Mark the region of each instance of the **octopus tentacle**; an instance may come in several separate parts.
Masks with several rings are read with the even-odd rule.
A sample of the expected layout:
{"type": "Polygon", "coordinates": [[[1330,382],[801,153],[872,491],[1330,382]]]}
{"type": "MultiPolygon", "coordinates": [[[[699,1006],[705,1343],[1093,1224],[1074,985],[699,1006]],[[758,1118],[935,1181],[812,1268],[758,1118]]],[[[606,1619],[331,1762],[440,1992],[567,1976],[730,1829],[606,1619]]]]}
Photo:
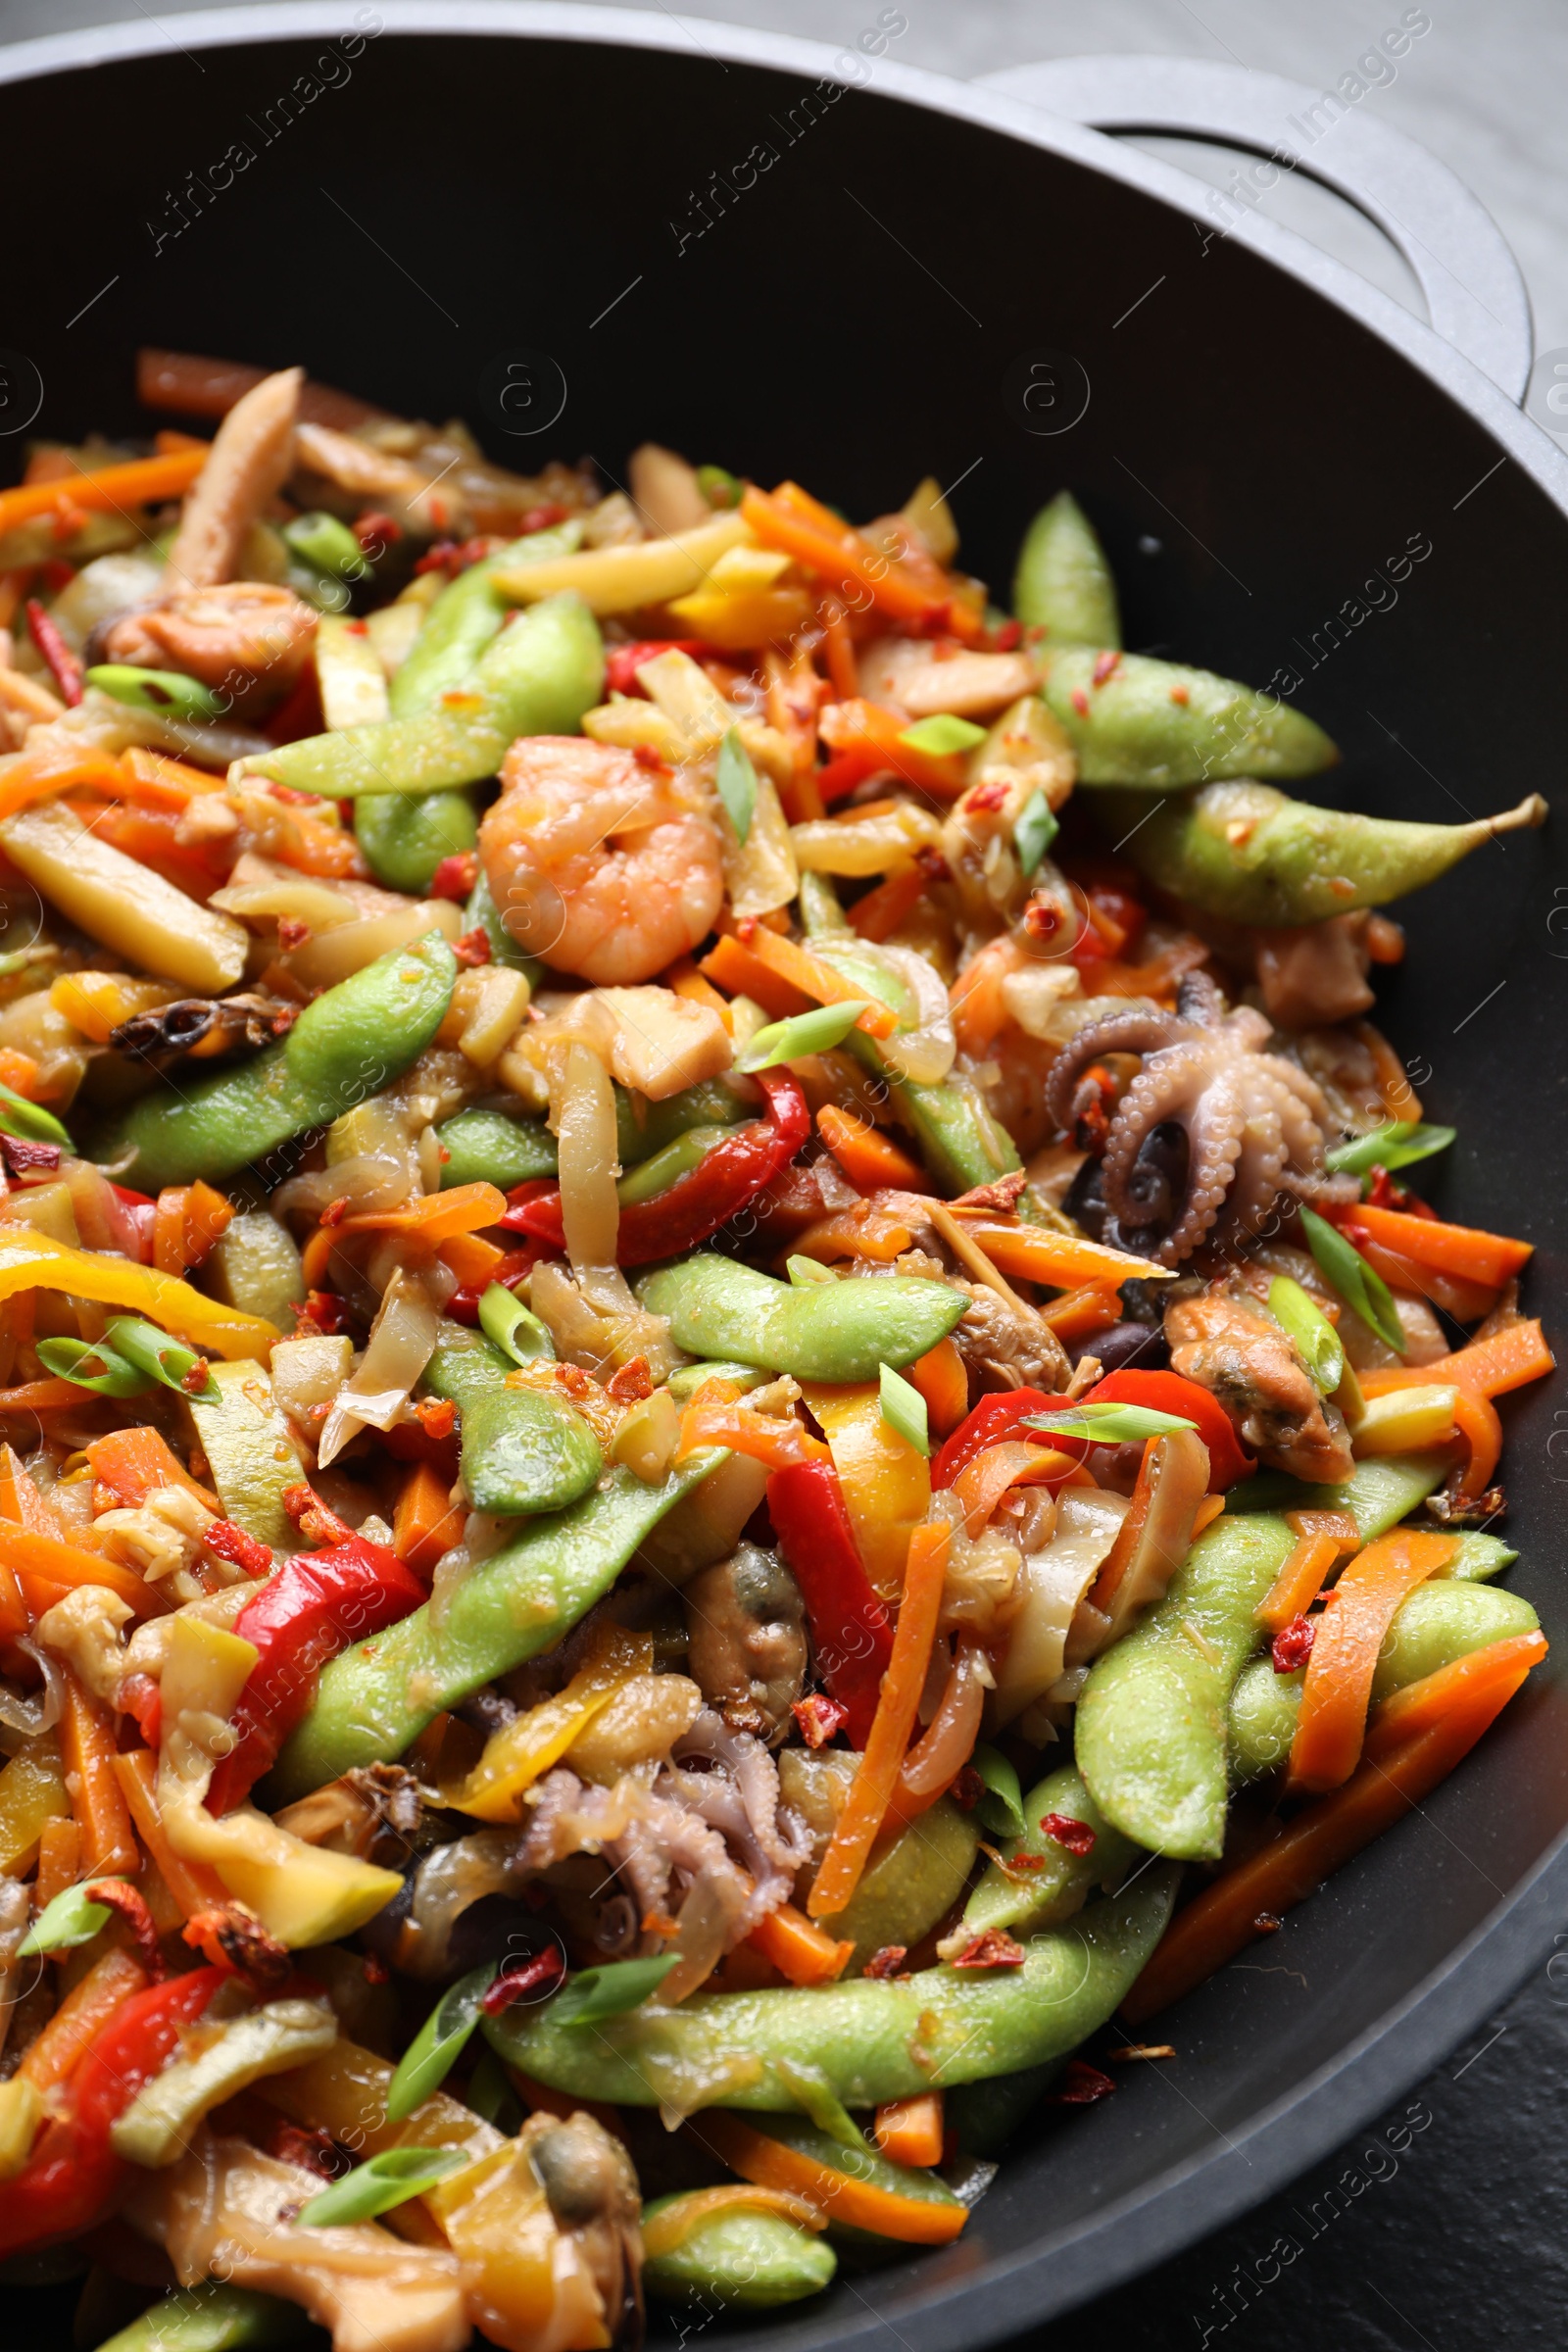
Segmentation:
{"type": "Polygon", "coordinates": [[[1102,1181],[1105,1200],[1122,1225],[1138,1226],[1153,1222],[1156,1211],[1134,1195],[1129,1184],[1141,1149],[1153,1128],[1168,1119],[1188,1120],[1213,1076],[1213,1052],[1201,1041],[1196,1040],[1155,1054],[1132,1081],[1119,1102],[1102,1163],[1102,1181]]]}
{"type": "Polygon", "coordinates": [[[1200,1034],[1175,1014],[1154,1005],[1134,1003],[1124,1009],[1085,1025],[1063,1048],[1054,1063],[1047,1087],[1047,1107],[1058,1128],[1071,1124],[1073,1092],[1083,1071],[1104,1053],[1121,1053],[1154,1054],[1200,1034]]]}
{"type": "Polygon", "coordinates": [[[1181,1215],[1155,1253],[1162,1264],[1173,1266],[1192,1253],[1214,1225],[1231,1187],[1242,1145],[1244,1115],[1238,1079],[1232,1067],[1223,1065],[1200,1095],[1187,1123],[1190,1142],[1190,1164],[1187,1196],[1181,1215]]]}

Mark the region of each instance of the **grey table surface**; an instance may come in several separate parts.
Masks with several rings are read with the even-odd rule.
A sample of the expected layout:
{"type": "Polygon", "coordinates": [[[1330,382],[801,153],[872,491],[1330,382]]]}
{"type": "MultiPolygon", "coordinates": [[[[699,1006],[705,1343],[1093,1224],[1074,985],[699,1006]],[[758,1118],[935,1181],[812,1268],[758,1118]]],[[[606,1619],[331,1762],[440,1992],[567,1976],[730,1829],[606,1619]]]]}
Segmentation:
{"type": "MultiPolygon", "coordinates": [[[[1028,2338],[1031,2352],[1150,2352],[1167,2346],[1246,2352],[1319,2352],[1328,2345],[1391,2352],[1515,2352],[1561,2343],[1568,2321],[1568,2142],[1561,2124],[1568,2083],[1568,1919],[1559,1946],[1486,2026],[1399,2105],[1282,2194],[1146,2277],[1028,2338]]],[[[1429,0],[1429,25],[1366,105],[1439,155],[1480,197],[1518,255],[1531,295],[1538,351],[1568,344],[1568,9],[1545,0],[1429,0]]],[[[1047,57],[1144,53],[1217,60],[1330,88],[1388,28],[1412,22],[1403,0],[900,0],[908,26],[892,52],[902,62],[968,78],[1047,57]]],[[[1264,204],[1419,311],[1421,300],[1404,266],[1368,223],[1324,192],[1288,178],[1264,204]]],[[[196,0],[0,0],[0,40],[13,41],[122,19],[145,18],[178,53],[178,20],[196,0]]],[[[866,23],[866,0],[724,0],[677,16],[699,47],[705,18],[844,43],[866,23]]],[[[1170,142],[1145,143],[1215,178],[1224,159],[1170,142]]]]}

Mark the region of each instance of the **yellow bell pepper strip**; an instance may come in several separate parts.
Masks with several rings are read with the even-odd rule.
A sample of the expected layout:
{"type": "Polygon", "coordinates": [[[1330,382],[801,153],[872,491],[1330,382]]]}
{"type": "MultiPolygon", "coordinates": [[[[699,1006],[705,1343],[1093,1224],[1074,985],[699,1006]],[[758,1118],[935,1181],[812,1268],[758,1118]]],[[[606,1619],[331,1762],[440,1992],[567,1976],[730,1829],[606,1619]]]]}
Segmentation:
{"type": "Polygon", "coordinates": [[[520,1820],[523,1792],[562,1757],[584,1729],[633,1675],[651,1673],[654,1659],[652,1636],[632,1634],[608,1626],[585,1663],[559,1694],[524,1712],[491,1738],[475,1765],[459,1785],[442,1787],[443,1798],[452,1807],[495,1824],[520,1820]]]}
{"type": "Polygon", "coordinates": [[[47,1733],[27,1741],[0,1772],[0,1869],[7,1877],[19,1877],[32,1867],[45,1824],[71,1820],[71,1806],[65,1781],[65,1769],[54,1733],[47,1733]]]}
{"type": "Polygon", "coordinates": [[[898,1783],[929,1664],[942,1598],[950,1544],[950,1528],[942,1521],[917,1528],[909,1538],[903,1598],[888,1668],[866,1748],[807,1902],[809,1915],[817,1920],[843,1911],[855,1892],[898,1783]]]}
{"type": "Polygon", "coordinates": [[[265,1356],[282,1333],[268,1321],[220,1304],[179,1280],[113,1255],[73,1249],[35,1230],[19,1226],[0,1237],[0,1301],[27,1289],[45,1289],[135,1310],[193,1346],[207,1348],[226,1358],[265,1356]]]}
{"type": "Polygon", "coordinates": [[[830,1384],[808,1381],[803,1386],[807,1403],[826,1438],[860,1558],[875,1593],[885,1602],[896,1602],[903,1589],[906,1557],[911,1533],[927,1516],[932,1492],[928,1459],[883,1419],[878,1383],[830,1384]]]}

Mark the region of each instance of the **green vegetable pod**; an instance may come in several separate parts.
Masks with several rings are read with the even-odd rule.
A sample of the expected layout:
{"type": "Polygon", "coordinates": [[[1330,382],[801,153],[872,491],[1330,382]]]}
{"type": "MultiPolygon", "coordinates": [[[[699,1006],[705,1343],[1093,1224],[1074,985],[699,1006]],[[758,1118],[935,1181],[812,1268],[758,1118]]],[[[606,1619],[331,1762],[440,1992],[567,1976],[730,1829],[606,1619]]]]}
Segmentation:
{"type": "Polygon", "coordinates": [[[1329,1486],[1298,1480],[1285,1473],[1262,1472],[1232,1489],[1227,1497],[1227,1519],[1302,1508],[1348,1511],[1354,1520],[1363,1544],[1395,1528],[1443,1483],[1449,1464],[1445,1452],[1429,1452],[1370,1457],[1357,1462],[1349,1480],[1329,1486]]]}
{"type": "Polygon", "coordinates": [[[425,1393],[457,1402],[462,1414],[461,1475],[474,1508],[502,1516],[561,1511],[586,1494],[603,1472],[603,1452],[589,1425],[564,1397],[543,1391],[506,1386],[515,1361],[481,1332],[444,1323],[442,1337],[422,1379],[425,1393]]]}
{"type": "Polygon", "coordinates": [[[666,2103],[687,2112],[706,2104],[785,2115],[799,2106],[788,2077],[817,2076],[847,2107],[859,2108],[1043,2064],[1065,2055],[1113,2014],[1163,1932],[1173,1904],[1177,1873],[1160,1864],[1145,1871],[1122,1894],[1090,1905],[1069,1927],[1032,1938],[1021,1968],[967,1972],[945,1966],[918,1972],[906,1982],[865,1978],[824,1985],[697,1995],[674,2007],[645,2006],[584,2034],[554,2024],[550,2005],[511,2009],[483,2023],[486,2035],[503,2060],[569,2096],[644,2106],[666,2103]]]}
{"type": "Polygon", "coordinates": [[[122,1181],[150,1192],[198,1178],[219,1182],[301,1133],[325,1125],[401,1075],[429,1044],[448,1008],[458,969],[451,948],[434,930],[382,956],[309,1004],[286,1037],[247,1061],[179,1088],[164,1083],[139,1098],[98,1143],[99,1157],[119,1167],[122,1181]]]}
{"type": "Polygon", "coordinates": [[[489,1181],[506,1192],[522,1183],[556,1176],[558,1165],[556,1142],[542,1122],[512,1118],[501,1112],[482,1108],[468,1108],[454,1115],[437,1129],[437,1140],[448,1155],[442,1162],[441,1189],[449,1189],[478,1181],[489,1181]]]}
{"type": "Polygon", "coordinates": [[[1023,1797],[1024,1832],[1000,1844],[1001,1862],[992,1861],[972,1891],[964,1909],[961,1932],[966,1937],[996,1928],[1020,1937],[1055,1926],[1078,1911],[1094,1886],[1115,1884],[1133,1864],[1138,1848],[1101,1813],[1076,1767],[1064,1764],[1023,1797]],[[1046,1820],[1081,1823],[1093,1841],[1080,1853],[1043,1829],[1046,1820]]]}
{"type": "MultiPolygon", "coordinates": [[[[825,2234],[815,2233],[765,2208],[736,2205],[700,2216],[674,2246],[645,2258],[642,2282],[648,2294],[668,2302],[695,2296],[710,2297],[747,2309],[773,2309],[824,2290],[837,2271],[837,2257],[825,2234]]],[[[679,2210],[687,2198],[678,2194],[657,2198],[643,2208],[644,2230],[679,2210]]]]}
{"type": "MultiPolygon", "coordinates": [[[[1378,818],[1298,803],[1261,781],[1213,782],[1188,799],[1155,801],[1149,793],[1116,792],[1101,796],[1096,807],[1125,846],[1125,854],[1148,879],[1205,913],[1260,926],[1301,926],[1363,907],[1380,906],[1436,880],[1479,846],[1496,835],[1544,823],[1547,803],[1537,793],[1497,816],[1449,825],[1378,818]]],[[[1275,766],[1258,772],[1287,775],[1310,772],[1307,767],[1275,766]]],[[[1160,779],[1127,777],[1106,781],[1155,783],[1160,779]]],[[[1237,774],[1236,769],[1215,766],[1207,775],[1237,774]]]]}
{"type": "Polygon", "coordinates": [[[1209,672],[1135,655],[1102,653],[1088,646],[1044,651],[1048,671],[1041,694],[1073,744],[1081,782],[1090,786],[1122,785],[1165,792],[1232,776],[1291,779],[1316,772],[1338,761],[1338,750],[1317,723],[1276,699],[1209,672]]]}
{"type": "MultiPolygon", "coordinates": [[[[1536,1611],[1524,1598],[1507,1591],[1444,1576],[1414,1588],[1396,1612],[1380,1654],[1372,1689],[1373,1703],[1492,1642],[1536,1631],[1539,1623],[1536,1611]]],[[[1234,1783],[1250,1781],[1284,1764],[1297,1730],[1303,1672],[1278,1675],[1266,1654],[1245,1666],[1237,1682],[1229,1709],[1230,1771],[1234,1783]]]]}
{"type": "Polygon", "coordinates": [[[1006,2076],[960,2085],[948,2094],[945,2109],[947,2127],[955,2133],[962,2152],[984,2159],[999,2158],[1062,2070],[1060,2060],[1006,2076]]]}
{"type": "Polygon", "coordinates": [[[1259,1640],[1254,1614],[1296,1544],[1292,1528],[1273,1514],[1224,1515],[1197,1540],[1161,1601],[1094,1663],[1077,1704],[1075,1754],[1085,1784],[1106,1821],[1139,1846],[1185,1860],[1218,1859],[1223,1846],[1227,1804],[1227,1712],[1234,1682],[1259,1640]]]}
{"type": "Polygon", "coordinates": [[[395,1759],[438,1713],[558,1642],[609,1591],[633,1553],[668,1511],[728,1457],[719,1449],[694,1456],[658,1486],[648,1486],[619,1466],[566,1510],[530,1519],[503,1548],[474,1566],[450,1596],[438,1622],[427,1604],[325,1666],[310,1712],[291,1737],[268,1785],[270,1803],[286,1803],[360,1765],[395,1759]]]}
{"type": "Polygon", "coordinates": [[[1013,613],[1027,630],[1043,630],[1049,643],[1113,649],[1122,645],[1121,622],[1113,578],[1104,552],[1089,519],[1072,496],[1063,490],[1035,516],[1020,549],[1013,584],[1013,613]]]}
{"type": "Polygon", "coordinates": [[[911,1950],[956,1902],[973,1865],[980,1838],[974,1818],[945,1796],[906,1829],[868,1865],[851,1901],[842,1912],[819,1922],[825,1933],[856,1947],[848,1966],[852,1972],[860,1970],[876,1950],[895,1944],[911,1950]]]}
{"type": "Polygon", "coordinates": [[[277,2297],[237,2286],[208,2281],[169,2293],[102,2345],[98,2352],[255,2352],[295,2341],[307,2328],[307,2315],[301,2307],[277,2297]]]}
{"type": "Polygon", "coordinates": [[[846,1280],[800,1289],[714,1254],[698,1254],[645,1278],[638,1288],[642,1303],[652,1313],[669,1316],[672,1339],[687,1352],[709,1358],[728,1357],[798,1378],[844,1383],[874,1379],[883,1363],[899,1370],[925,1353],[953,1329],[968,1305],[966,1295],[943,1283],[896,1276],[864,1281],[846,1280]]]}
{"type": "Polygon", "coordinates": [[[446,790],[424,795],[366,794],[356,803],[355,835],[375,878],[387,887],[418,896],[426,892],[442,860],[474,849],[478,838],[478,815],[469,793],[446,790]]]}

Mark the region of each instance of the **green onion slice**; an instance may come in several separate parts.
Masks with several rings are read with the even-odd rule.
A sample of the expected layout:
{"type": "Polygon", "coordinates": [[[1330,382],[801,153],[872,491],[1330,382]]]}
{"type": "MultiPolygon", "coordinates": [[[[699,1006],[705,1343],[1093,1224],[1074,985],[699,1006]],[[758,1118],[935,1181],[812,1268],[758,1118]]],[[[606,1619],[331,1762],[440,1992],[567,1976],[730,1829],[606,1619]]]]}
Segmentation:
{"type": "MultiPolygon", "coordinates": [[[[370,2220],[416,2196],[446,2177],[475,2160],[466,2149],[402,2146],[376,2155],[304,2204],[296,2218],[302,2226],[320,2228],[349,2225],[370,2220]]],[[[308,2250],[302,2249],[300,2260],[309,2260],[308,2250]]]]}
{"type": "Polygon", "coordinates": [[[478,1307],[479,1326],[490,1340],[518,1365],[556,1358],[553,1338],[546,1325],[502,1284],[492,1282],[482,1295],[478,1307]]]}
{"type": "Polygon", "coordinates": [[[744,846],[749,836],[758,798],[758,780],[755,767],[744,747],[737,728],[731,726],[721,742],[715,768],[715,788],[732,825],[738,842],[744,846]]]}
{"type": "Polygon", "coordinates": [[[1344,1348],[1336,1330],[1302,1287],[1289,1277],[1279,1275],[1271,1281],[1267,1302],[1270,1311],[1287,1332],[1322,1395],[1331,1396],[1341,1385],[1345,1364],[1344,1348]]]}
{"type": "Polygon", "coordinates": [[[1366,1176],[1377,1165],[1392,1170],[1410,1165],[1447,1149],[1457,1138],[1454,1128],[1421,1122],[1394,1121],[1328,1151],[1324,1163],[1333,1172],[1366,1176]]]}
{"type": "Polygon", "coordinates": [[[116,1355],[153,1381],[183,1395],[202,1394],[213,1385],[210,1367],[204,1357],[151,1323],[128,1317],[115,1319],[106,1330],[105,1341],[116,1355]],[[204,1378],[196,1389],[185,1385],[199,1367],[204,1378]]]}
{"type": "Polygon", "coordinates": [[[830,1267],[817,1260],[802,1255],[791,1255],[787,1260],[788,1279],[793,1286],[804,1288],[834,1282],[837,1278],[830,1267]]]}
{"type": "Polygon", "coordinates": [[[941,757],[969,751],[985,740],[986,730],[972,722],[951,713],[940,713],[922,720],[901,731],[897,739],[900,744],[918,753],[941,757]]]}
{"type": "Polygon", "coordinates": [[[1044,791],[1037,790],[1023,807],[1014,826],[1014,847],[1021,873],[1026,880],[1033,875],[1059,832],[1059,825],[1044,791]]]}
{"type": "Polygon", "coordinates": [[[580,2027],[619,2015],[638,2007],[654,1993],[679,1962],[678,1953],[659,1957],[612,1963],[578,1972],[555,1998],[549,2012],[553,2023],[580,2027]]]}
{"type": "Polygon", "coordinates": [[[70,1152],[74,1151],[73,1139],[65,1126],[51,1113],[7,1086],[0,1085],[0,1130],[27,1141],[53,1143],[70,1152]]]}
{"type": "Polygon", "coordinates": [[[1082,1439],[1094,1443],[1123,1443],[1144,1441],[1179,1429],[1195,1429],[1198,1425],[1190,1419],[1144,1406],[1107,1401],[1098,1403],[1091,1401],[1066,1407],[1060,1411],[1026,1417],[1021,1426],[1049,1434],[1082,1439]]]}
{"type": "Polygon", "coordinates": [[[482,1999],[498,1973],[498,1963],[490,1963],[464,1976],[442,1996],[405,2053],[394,2074],[387,2093],[386,2116],[389,2122],[403,2121],[439,2087],[465,2048],[480,2018],[482,1999]]]}
{"type": "Polygon", "coordinates": [[[872,1003],[870,999],[858,999],[827,1004],[765,1026],[756,1033],[734,1065],[738,1072],[749,1074],[839,1046],[872,1003]]]}
{"type": "Polygon", "coordinates": [[[127,1398],[148,1394],[157,1385],[138,1367],[127,1361],[104,1343],[93,1345],[74,1339],[60,1337],[37,1342],[36,1351],[46,1371],[55,1377],[66,1379],[92,1393],[118,1398],[127,1398]]]}
{"type": "Polygon", "coordinates": [[[351,580],[368,576],[371,568],[354,532],[339,517],[320,511],[301,515],[283,526],[282,536],[294,552],[324,572],[351,580]]]}
{"type": "Polygon", "coordinates": [[[884,1362],[879,1369],[881,1418],[922,1456],[929,1457],[931,1451],[928,1410],[925,1398],[916,1388],[884,1362]]]}
{"type": "Polygon", "coordinates": [[[76,1947],[91,1940],[111,1919],[111,1907],[88,1898],[85,1882],[64,1890],[50,1901],[17,1948],[18,1957],[27,1957],[76,1947]]]}
{"type": "Polygon", "coordinates": [[[186,673],[111,663],[88,667],[84,682],[122,703],[179,719],[197,721],[220,718],[227,707],[211,689],[186,673]]]}
{"type": "Polygon", "coordinates": [[[1298,1213],[1313,1257],[1328,1283],[1389,1347],[1403,1357],[1408,1347],[1389,1286],[1346,1237],[1317,1212],[1302,1204],[1298,1213]]]}

